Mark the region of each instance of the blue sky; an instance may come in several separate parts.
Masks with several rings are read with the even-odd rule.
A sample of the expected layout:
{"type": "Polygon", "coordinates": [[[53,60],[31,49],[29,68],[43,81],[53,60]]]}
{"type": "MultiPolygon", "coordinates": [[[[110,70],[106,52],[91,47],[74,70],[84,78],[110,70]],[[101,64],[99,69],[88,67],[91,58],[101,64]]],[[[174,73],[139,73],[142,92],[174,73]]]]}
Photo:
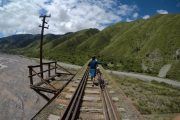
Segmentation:
{"type": "Polygon", "coordinates": [[[138,6],[139,10],[139,14],[142,16],[147,14],[151,15],[156,14],[156,10],[160,9],[167,10],[169,14],[170,13],[180,13],[180,0],[133,0],[133,3],[132,0],[121,0],[122,3],[129,4],[136,4],[138,6]]]}
{"type": "Polygon", "coordinates": [[[101,30],[108,26],[117,22],[125,21],[129,22],[133,21],[137,19],[148,19],[152,16],[156,14],[168,14],[175,13],[180,14],[180,0],[0,0],[0,18],[4,18],[0,20],[0,37],[16,34],[22,34],[29,33],[36,34],[40,33],[40,29],[38,27],[41,22],[39,18],[39,14],[51,14],[51,18],[48,20],[49,26],[49,30],[44,31],[47,33],[62,34],[68,32],[72,32],[88,28],[97,28],[101,30]]]}

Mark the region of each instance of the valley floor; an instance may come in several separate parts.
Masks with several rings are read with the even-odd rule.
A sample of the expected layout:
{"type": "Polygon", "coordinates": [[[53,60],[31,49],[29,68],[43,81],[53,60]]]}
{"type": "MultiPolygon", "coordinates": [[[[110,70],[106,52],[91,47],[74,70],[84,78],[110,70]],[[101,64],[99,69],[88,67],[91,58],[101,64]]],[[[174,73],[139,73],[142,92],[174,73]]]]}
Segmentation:
{"type": "MultiPolygon", "coordinates": [[[[12,120],[13,119],[29,119],[47,102],[29,88],[28,68],[27,67],[28,65],[37,64],[37,59],[31,59],[20,56],[14,55],[0,54],[0,112],[1,114],[0,119],[12,120]]],[[[160,120],[166,120],[162,118],[169,116],[168,118],[172,118],[172,116],[180,111],[179,95],[179,89],[167,85],[159,82],[164,82],[168,84],[173,85],[180,88],[180,82],[150,76],[132,73],[121,72],[113,71],[108,71],[111,75],[111,72],[113,76],[116,75],[115,79],[121,90],[122,89],[129,98],[134,101],[134,105],[144,114],[147,119],[154,119],[153,117],[163,113],[164,114],[159,116],[160,120]],[[160,104],[158,109],[156,109],[157,105],[155,104],[160,104]],[[132,77],[130,78],[124,76],[126,76],[132,77]],[[143,82],[147,80],[149,82],[143,82]]],[[[81,66],[72,65],[60,62],[59,64],[67,68],[76,70],[81,68],[81,66]]]]}

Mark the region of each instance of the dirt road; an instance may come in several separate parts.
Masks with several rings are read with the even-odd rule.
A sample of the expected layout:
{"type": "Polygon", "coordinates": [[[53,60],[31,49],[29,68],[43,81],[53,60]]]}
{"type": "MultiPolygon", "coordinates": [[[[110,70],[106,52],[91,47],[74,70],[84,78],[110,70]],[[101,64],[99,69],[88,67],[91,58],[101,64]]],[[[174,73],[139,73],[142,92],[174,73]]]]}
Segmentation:
{"type": "MultiPolygon", "coordinates": [[[[159,82],[163,82],[173,86],[176,87],[180,88],[180,82],[179,82],[176,80],[167,79],[153,76],[140,74],[141,73],[135,73],[125,72],[117,71],[107,70],[107,72],[115,75],[120,76],[118,77],[125,76],[135,78],[142,80],[146,82],[152,81],[153,80],[159,82]]],[[[61,65],[68,68],[79,69],[81,68],[81,66],[73,65],[60,62],[60,66],[61,65]]]]}
{"type": "Polygon", "coordinates": [[[117,71],[113,71],[107,70],[108,72],[114,74],[115,75],[122,76],[126,76],[139,79],[145,81],[152,81],[153,80],[159,82],[163,82],[173,86],[176,87],[180,88],[180,82],[178,82],[174,80],[166,79],[158,77],[157,77],[146,75],[135,73],[121,72],[117,71]]]}
{"type": "MultiPolygon", "coordinates": [[[[167,79],[163,78],[157,77],[146,75],[141,74],[139,73],[135,73],[125,72],[117,71],[107,70],[107,72],[115,75],[120,76],[118,77],[125,76],[135,78],[142,80],[146,82],[152,81],[153,80],[159,82],[163,82],[173,86],[176,87],[180,88],[180,82],[179,82],[176,80],[167,79]]],[[[80,69],[81,67],[82,66],[68,64],[60,62],[59,63],[59,64],[65,67],[75,69],[80,69]]]]}

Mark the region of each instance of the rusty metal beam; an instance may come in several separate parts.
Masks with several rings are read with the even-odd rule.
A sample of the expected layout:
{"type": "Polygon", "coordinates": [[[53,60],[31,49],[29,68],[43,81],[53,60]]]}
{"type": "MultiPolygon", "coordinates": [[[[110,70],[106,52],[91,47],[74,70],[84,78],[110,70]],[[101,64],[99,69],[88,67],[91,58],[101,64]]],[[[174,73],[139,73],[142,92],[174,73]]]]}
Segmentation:
{"type": "Polygon", "coordinates": [[[63,86],[59,89],[52,99],[48,101],[49,102],[42,107],[44,108],[42,108],[37,112],[39,113],[35,113],[37,114],[31,118],[33,119],[30,120],[34,120],[35,117],[45,108],[59,95],[64,89],[74,78],[78,72],[76,72],[76,74],[71,77],[63,86]]]}
{"type": "Polygon", "coordinates": [[[57,63],[57,67],[58,67],[71,74],[73,73],[70,72],[66,69],[58,64],[57,63]]]}
{"type": "Polygon", "coordinates": [[[49,69],[39,72],[37,72],[37,74],[28,75],[30,76],[28,77],[34,76],[38,74],[41,74],[43,72],[44,73],[50,71],[57,68],[54,68],[56,67],[49,69]]]}
{"type": "Polygon", "coordinates": [[[58,90],[54,90],[42,87],[38,86],[33,86],[35,85],[29,87],[32,87],[30,88],[37,90],[46,92],[51,93],[56,93],[57,91],[58,90]]]}
{"type": "Polygon", "coordinates": [[[57,89],[52,85],[50,84],[45,80],[38,74],[37,73],[37,72],[33,70],[32,71],[36,74],[37,74],[37,75],[43,82],[51,87],[55,90],[57,89]]]}
{"type": "MultiPolygon", "coordinates": [[[[46,79],[43,79],[47,82],[50,82],[48,81],[53,79],[58,75],[53,75],[55,76],[52,76],[46,79]]],[[[42,81],[34,84],[35,86],[39,86],[45,83],[43,82],[45,81],[42,81]]]]}
{"type": "Polygon", "coordinates": [[[49,97],[39,91],[34,89],[34,91],[44,98],[45,100],[49,101],[51,99],[49,97]]]}

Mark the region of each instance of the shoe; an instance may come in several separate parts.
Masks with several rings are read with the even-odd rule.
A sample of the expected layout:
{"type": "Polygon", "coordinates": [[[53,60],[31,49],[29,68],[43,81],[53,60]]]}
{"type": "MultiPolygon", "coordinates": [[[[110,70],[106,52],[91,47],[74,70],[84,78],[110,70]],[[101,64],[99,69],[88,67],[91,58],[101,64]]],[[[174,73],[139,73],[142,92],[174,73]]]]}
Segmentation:
{"type": "Polygon", "coordinates": [[[94,87],[94,82],[93,80],[92,87],[94,87]]]}

